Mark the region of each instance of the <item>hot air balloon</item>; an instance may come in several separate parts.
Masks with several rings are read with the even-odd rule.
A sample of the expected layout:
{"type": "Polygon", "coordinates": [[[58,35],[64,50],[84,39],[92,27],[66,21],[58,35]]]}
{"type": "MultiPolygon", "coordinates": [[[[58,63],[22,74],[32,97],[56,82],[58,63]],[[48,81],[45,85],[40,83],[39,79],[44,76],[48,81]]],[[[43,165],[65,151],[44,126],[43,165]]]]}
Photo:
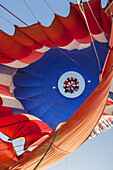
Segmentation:
{"type": "MultiPolygon", "coordinates": [[[[0,136],[1,144],[0,157],[1,169],[37,169],[45,169],[65,158],[79,147],[90,137],[94,137],[100,133],[100,131],[108,130],[112,125],[112,114],[108,112],[108,105],[112,106],[113,102],[108,97],[113,75],[113,53],[113,43],[112,36],[113,32],[112,27],[112,1],[103,8],[101,6],[101,0],[94,0],[83,2],[78,0],[77,4],[68,3],[70,8],[68,16],[64,17],[59,15],[52,10],[49,4],[45,1],[48,7],[54,14],[54,18],[52,22],[49,26],[44,26],[39,22],[29,25],[23,21],[6,7],[0,3],[0,7],[9,13],[25,25],[25,27],[15,26],[15,31],[13,35],[10,35],[0,30],[0,97],[0,105],[1,109],[0,114],[0,136]],[[20,143],[20,146],[15,144],[20,143]]],[[[31,13],[35,16],[33,12],[26,2],[25,0],[24,2],[31,13]]]]}

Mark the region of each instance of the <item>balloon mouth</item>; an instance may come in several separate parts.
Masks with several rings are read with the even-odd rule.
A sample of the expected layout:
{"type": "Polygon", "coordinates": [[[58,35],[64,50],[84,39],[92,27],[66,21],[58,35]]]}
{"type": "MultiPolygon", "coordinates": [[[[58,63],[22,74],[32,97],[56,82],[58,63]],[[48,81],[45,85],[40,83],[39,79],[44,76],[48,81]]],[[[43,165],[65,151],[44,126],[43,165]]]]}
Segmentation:
{"type": "Polygon", "coordinates": [[[85,88],[85,81],[82,75],[77,72],[71,71],[67,71],[69,72],[66,72],[59,78],[58,83],[58,88],[61,94],[66,97],[69,98],[75,98],[81,95],[83,92],[85,88]]]}

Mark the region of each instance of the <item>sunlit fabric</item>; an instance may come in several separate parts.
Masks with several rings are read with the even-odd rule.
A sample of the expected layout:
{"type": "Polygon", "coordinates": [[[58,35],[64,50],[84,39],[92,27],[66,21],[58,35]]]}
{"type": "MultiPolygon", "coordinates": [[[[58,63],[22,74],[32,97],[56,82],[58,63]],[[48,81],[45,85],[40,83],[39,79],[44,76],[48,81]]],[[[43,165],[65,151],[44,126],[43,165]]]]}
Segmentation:
{"type": "Polygon", "coordinates": [[[26,64],[29,64],[34,62],[38,60],[44,55],[45,51],[44,49],[49,50],[50,47],[58,46],[67,49],[72,49],[71,44],[74,40],[75,41],[74,46],[75,44],[74,49],[78,46],[79,42],[81,44],[85,44],[89,43],[93,40],[93,41],[96,40],[100,42],[107,42],[107,37],[110,37],[111,25],[111,17],[105,13],[104,9],[102,9],[100,0],[92,0],[94,1],[89,1],[84,3],[84,9],[87,20],[88,25],[90,29],[91,35],[92,33],[92,40],[91,40],[90,34],[85,20],[77,4],[73,5],[74,4],[70,4],[70,12],[68,16],[67,17],[63,17],[58,15],[55,15],[55,17],[53,21],[49,27],[46,27],[40,24],[39,22],[35,24],[28,27],[19,27],[15,26],[15,32],[13,36],[11,36],[7,34],[2,31],[0,33],[0,62],[6,64],[13,67],[18,67],[16,68],[22,67],[26,64]],[[14,62],[17,61],[19,62],[14,62]]]}
{"type": "Polygon", "coordinates": [[[18,20],[22,22],[27,27],[14,26],[15,30],[12,36],[9,35],[3,31],[0,31],[0,169],[19,170],[30,170],[36,168],[41,169],[45,169],[64,159],[65,158],[83,144],[89,138],[99,135],[100,131],[103,132],[110,129],[113,125],[113,103],[112,99],[113,95],[113,87],[112,83],[113,73],[113,21],[111,20],[112,0],[107,4],[105,8],[101,8],[101,0],[93,0],[85,2],[80,1],[76,4],[68,3],[68,8],[70,4],[70,10],[66,17],[54,14],[50,26],[45,26],[38,22],[29,26],[16,16],[10,11],[0,4],[0,6],[18,20]]]}

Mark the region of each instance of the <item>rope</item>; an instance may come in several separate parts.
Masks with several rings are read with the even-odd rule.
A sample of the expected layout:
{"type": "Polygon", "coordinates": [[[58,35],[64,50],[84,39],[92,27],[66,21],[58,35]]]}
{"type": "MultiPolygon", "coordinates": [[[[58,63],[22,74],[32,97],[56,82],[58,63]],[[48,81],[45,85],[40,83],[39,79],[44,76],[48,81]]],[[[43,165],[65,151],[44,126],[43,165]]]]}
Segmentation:
{"type": "MultiPolygon", "coordinates": [[[[60,47],[56,46],[51,42],[44,37],[35,30],[33,28],[29,27],[30,29],[38,35],[40,36],[48,42],[55,48],[57,49],[63,54],[75,63],[80,67],[83,69],[95,78],[98,79],[98,78],[91,73],[81,65],[79,63],[73,59],[59,48],[60,47]]],[[[28,24],[27,24],[19,18],[14,14],[7,9],[3,6],[0,4],[0,6],[12,15],[24,24],[28,27],[28,24]]],[[[10,36],[10,38],[11,38],[11,37],[10,36]]]]}
{"type": "Polygon", "coordinates": [[[33,15],[37,22],[38,22],[37,18],[31,9],[25,1],[26,0],[23,0],[24,3],[30,11],[32,15],[33,15]]]}
{"type": "Polygon", "coordinates": [[[46,1],[47,0],[44,0],[44,1],[51,11],[55,14],[53,10],[50,6],[46,1]]]}
{"type": "Polygon", "coordinates": [[[25,25],[28,26],[27,24],[18,17],[13,13],[6,8],[2,5],[0,3],[0,6],[4,9],[9,13],[12,15],[21,22],[25,25]]]}
{"type": "Polygon", "coordinates": [[[49,147],[39,162],[35,167],[33,170],[36,170],[37,168],[43,160],[47,154],[48,152],[51,148],[60,130],[64,124],[66,122],[64,122],[58,130],[54,138],[53,139],[53,140],[49,147]]]}
{"type": "Polygon", "coordinates": [[[97,52],[95,45],[93,41],[92,35],[90,30],[89,26],[85,13],[84,9],[83,4],[84,3],[80,2],[79,6],[82,13],[86,22],[86,23],[89,33],[92,43],[94,50],[94,51],[96,55],[97,60],[100,73],[101,73],[102,70],[101,69],[100,62],[97,52]]]}
{"type": "Polygon", "coordinates": [[[8,20],[1,16],[0,17],[1,18],[3,19],[12,25],[14,26],[14,24],[8,20]]]}
{"type": "Polygon", "coordinates": [[[111,22],[112,20],[113,15],[112,11],[109,0],[107,0],[107,1],[109,5],[110,12],[111,16],[111,22]]]}
{"type": "Polygon", "coordinates": [[[92,14],[94,19],[95,19],[96,22],[99,28],[102,32],[104,32],[104,33],[107,37],[109,36],[105,33],[99,24],[92,10],[91,6],[88,1],[88,0],[87,1],[87,3],[92,14]]]}

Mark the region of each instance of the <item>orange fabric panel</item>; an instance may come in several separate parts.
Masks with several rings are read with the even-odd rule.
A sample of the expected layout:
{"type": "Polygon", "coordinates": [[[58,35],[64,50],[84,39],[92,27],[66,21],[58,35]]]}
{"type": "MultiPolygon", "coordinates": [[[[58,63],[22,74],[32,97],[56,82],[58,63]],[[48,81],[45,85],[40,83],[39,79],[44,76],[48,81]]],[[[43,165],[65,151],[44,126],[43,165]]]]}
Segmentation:
{"type": "Polygon", "coordinates": [[[12,37],[12,38],[21,44],[22,44],[33,50],[39,49],[42,48],[42,45],[37,43],[37,42],[32,39],[29,37],[23,32],[18,28],[20,27],[15,26],[15,32],[13,36],[12,37]]]}
{"type": "Polygon", "coordinates": [[[42,26],[43,30],[47,33],[48,36],[52,41],[55,47],[56,45],[59,46],[65,46],[69,44],[73,39],[73,37],[71,36],[63,25],[61,21],[60,23],[59,17],[56,16],[58,15],[56,15],[52,23],[49,27],[46,27],[42,26]]]}
{"type": "Polygon", "coordinates": [[[13,164],[17,161],[18,161],[18,157],[17,159],[16,154],[12,144],[4,141],[0,139],[0,165],[3,167],[5,167],[4,170],[13,164]]]}
{"type": "Polygon", "coordinates": [[[54,44],[48,36],[46,32],[43,30],[43,26],[38,22],[38,23],[31,26],[27,27],[20,28],[21,32],[22,31],[27,35],[33,39],[38,43],[44,45],[48,47],[53,47],[54,45],[52,44],[54,44]]]}
{"type": "MultiPolygon", "coordinates": [[[[70,154],[70,153],[74,151],[85,142],[91,133],[100,118],[101,115],[106,105],[107,100],[110,86],[113,75],[113,70],[107,77],[106,79],[102,81],[94,91],[84,103],[75,113],[63,126],[58,134],[57,138],[56,138],[52,147],[44,159],[39,166],[39,168],[45,169],[54,164],[60,161],[70,154]]],[[[55,131],[47,140],[40,145],[33,151],[22,159],[17,162],[13,167],[12,167],[8,169],[13,169],[20,170],[18,169],[28,170],[32,169],[35,167],[50,145],[56,133],[55,131]]]]}

